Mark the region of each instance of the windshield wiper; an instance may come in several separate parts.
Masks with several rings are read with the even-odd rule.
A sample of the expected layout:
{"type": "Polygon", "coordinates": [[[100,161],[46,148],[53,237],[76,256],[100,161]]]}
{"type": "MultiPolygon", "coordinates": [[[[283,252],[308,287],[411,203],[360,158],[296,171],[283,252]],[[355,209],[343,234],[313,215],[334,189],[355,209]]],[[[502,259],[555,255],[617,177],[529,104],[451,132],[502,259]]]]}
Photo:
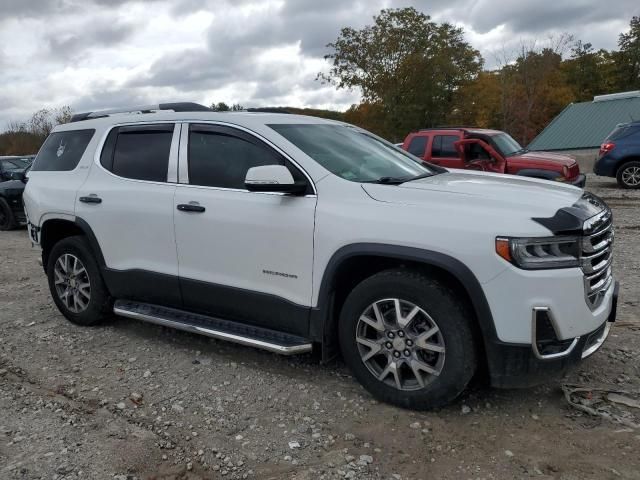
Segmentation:
{"type": "Polygon", "coordinates": [[[373,180],[362,181],[361,183],[373,183],[377,184],[396,185],[403,183],[408,180],[405,179],[407,178],[390,177],[388,176],[384,176],[377,179],[373,180]]]}
{"type": "Polygon", "coordinates": [[[425,173],[411,177],[407,179],[404,179],[403,183],[409,182],[425,178],[433,176],[435,174],[431,172],[426,172],[428,173],[425,173]]]}
{"type": "Polygon", "coordinates": [[[420,179],[432,176],[435,174],[431,172],[427,172],[422,174],[421,174],[410,177],[396,177],[384,176],[374,180],[363,181],[360,183],[370,183],[390,185],[398,185],[420,179]]]}

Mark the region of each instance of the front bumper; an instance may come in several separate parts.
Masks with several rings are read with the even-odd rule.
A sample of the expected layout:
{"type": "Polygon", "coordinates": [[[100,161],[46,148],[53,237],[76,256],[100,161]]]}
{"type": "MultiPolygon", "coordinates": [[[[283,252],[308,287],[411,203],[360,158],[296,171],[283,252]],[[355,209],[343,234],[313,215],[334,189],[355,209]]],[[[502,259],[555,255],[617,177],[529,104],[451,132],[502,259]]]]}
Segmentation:
{"type": "Polygon", "coordinates": [[[567,369],[594,354],[604,343],[617,314],[618,284],[616,283],[613,294],[611,308],[607,321],[594,330],[575,339],[575,343],[561,355],[543,359],[536,352],[532,345],[518,345],[500,342],[493,343],[487,350],[487,358],[489,366],[489,373],[492,386],[500,388],[516,388],[529,387],[546,382],[565,373],[567,369]]]}
{"type": "Polygon", "coordinates": [[[584,188],[586,184],[586,175],[584,174],[580,174],[573,180],[565,182],[567,183],[580,188],[584,188]]]}

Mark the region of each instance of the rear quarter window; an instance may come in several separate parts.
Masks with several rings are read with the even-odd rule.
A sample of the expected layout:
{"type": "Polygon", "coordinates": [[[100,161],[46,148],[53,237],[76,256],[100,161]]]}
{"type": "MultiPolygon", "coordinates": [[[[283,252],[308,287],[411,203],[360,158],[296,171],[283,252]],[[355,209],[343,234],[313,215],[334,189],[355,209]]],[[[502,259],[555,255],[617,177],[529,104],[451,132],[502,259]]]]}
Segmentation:
{"type": "Polygon", "coordinates": [[[620,125],[613,130],[605,140],[612,141],[618,140],[638,132],[640,132],[640,127],[632,125],[620,125]]]}
{"type": "Polygon", "coordinates": [[[85,129],[51,133],[46,140],[40,150],[33,164],[32,171],[69,171],[76,168],[95,132],[95,129],[85,129]]]}

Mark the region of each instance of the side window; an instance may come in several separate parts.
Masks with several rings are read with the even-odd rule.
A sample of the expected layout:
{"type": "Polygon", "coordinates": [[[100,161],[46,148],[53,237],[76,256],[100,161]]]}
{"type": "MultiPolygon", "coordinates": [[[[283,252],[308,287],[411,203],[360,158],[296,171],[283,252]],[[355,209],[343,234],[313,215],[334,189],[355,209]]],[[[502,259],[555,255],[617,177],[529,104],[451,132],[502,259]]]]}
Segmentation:
{"type": "Polygon", "coordinates": [[[33,164],[32,171],[69,171],[75,169],[84,153],[95,132],[95,129],[86,129],[51,133],[43,144],[33,164]]]}
{"type": "Polygon", "coordinates": [[[435,135],[432,146],[432,156],[437,158],[442,157],[455,157],[459,156],[459,155],[455,147],[454,143],[458,141],[460,137],[453,135],[435,135]]]}
{"type": "Polygon", "coordinates": [[[408,147],[408,152],[420,158],[423,158],[425,153],[427,140],[429,138],[425,136],[416,136],[412,138],[408,147]]]}
{"type": "Polygon", "coordinates": [[[102,165],[116,175],[126,178],[150,181],[163,182],[167,181],[167,174],[170,151],[174,127],[174,124],[156,124],[158,125],[128,126],[114,128],[106,139],[100,159],[102,165]]]}
{"type": "Polygon", "coordinates": [[[248,136],[239,131],[237,135],[228,128],[203,125],[190,125],[188,156],[189,183],[195,185],[240,189],[245,189],[245,180],[247,171],[253,167],[267,165],[285,165],[284,159],[276,152],[265,145],[261,145],[248,136]]]}

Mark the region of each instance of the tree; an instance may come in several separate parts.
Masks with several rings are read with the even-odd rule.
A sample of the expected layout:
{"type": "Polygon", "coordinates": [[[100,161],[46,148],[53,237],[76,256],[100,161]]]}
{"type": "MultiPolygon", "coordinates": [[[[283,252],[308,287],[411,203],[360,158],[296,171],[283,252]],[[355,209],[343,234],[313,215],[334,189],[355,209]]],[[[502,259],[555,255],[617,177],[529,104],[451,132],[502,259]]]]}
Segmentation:
{"type": "Polygon", "coordinates": [[[572,88],[576,101],[590,101],[594,96],[610,92],[616,89],[615,78],[615,65],[608,51],[602,49],[597,51],[594,50],[591,43],[584,43],[580,40],[576,41],[571,50],[571,57],[562,63],[561,68],[565,73],[568,85],[572,88]]]}
{"type": "Polygon", "coordinates": [[[446,122],[451,125],[470,125],[485,128],[500,128],[503,119],[501,106],[502,96],[502,80],[499,71],[486,71],[480,73],[475,81],[466,83],[457,92],[453,107],[446,122]]]}
{"type": "Polygon", "coordinates": [[[20,155],[37,153],[40,147],[51,131],[56,125],[69,122],[73,113],[68,105],[57,109],[42,109],[34,113],[27,122],[22,122],[12,121],[8,123],[6,132],[0,134],[0,155],[20,155]]]}
{"type": "Polygon", "coordinates": [[[209,106],[213,111],[222,112],[230,111],[231,110],[229,106],[224,102],[220,102],[218,103],[213,103],[209,106]]]}
{"type": "Polygon", "coordinates": [[[617,77],[619,91],[635,90],[640,89],[640,16],[633,16],[630,22],[630,28],[628,32],[620,34],[618,43],[619,51],[616,56],[616,63],[618,66],[617,77]]]}
{"type": "Polygon", "coordinates": [[[461,86],[474,80],[481,69],[483,62],[480,54],[465,41],[463,30],[447,23],[439,24],[431,21],[430,17],[411,8],[382,10],[374,19],[374,23],[359,30],[348,27],[342,29],[337,40],[327,46],[333,51],[324,57],[332,64],[328,73],[320,73],[317,77],[340,88],[359,89],[365,103],[376,106],[375,110],[378,115],[382,109],[384,119],[384,130],[395,138],[405,135],[410,130],[426,126],[433,126],[445,121],[452,107],[455,94],[461,86]]]}

